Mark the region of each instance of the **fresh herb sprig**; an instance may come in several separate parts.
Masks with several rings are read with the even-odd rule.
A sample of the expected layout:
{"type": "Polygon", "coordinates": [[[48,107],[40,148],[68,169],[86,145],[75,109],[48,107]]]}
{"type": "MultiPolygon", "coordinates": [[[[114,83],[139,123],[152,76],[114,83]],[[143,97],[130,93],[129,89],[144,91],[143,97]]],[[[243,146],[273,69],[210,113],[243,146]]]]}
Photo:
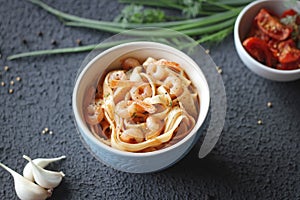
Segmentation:
{"type": "Polygon", "coordinates": [[[120,22],[125,24],[130,23],[134,23],[141,24],[145,23],[162,22],[166,21],[167,15],[166,17],[165,12],[159,9],[154,9],[146,8],[146,10],[143,6],[135,5],[132,4],[128,6],[125,6],[120,15],[119,15],[113,20],[116,22],[120,22]]]}
{"type": "MultiPolygon", "coordinates": [[[[152,13],[148,15],[153,19],[146,19],[142,21],[135,19],[135,23],[122,21],[122,17],[120,18],[121,22],[113,21],[102,21],[80,17],[60,11],[50,6],[39,0],[28,0],[32,3],[42,8],[62,21],[66,26],[81,27],[114,33],[122,33],[134,36],[145,36],[145,31],[140,30],[137,28],[153,27],[170,29],[175,31],[179,31],[184,34],[191,36],[197,36],[201,39],[196,40],[199,43],[213,41],[220,41],[232,32],[235,20],[237,16],[242,9],[244,5],[243,3],[239,4],[235,4],[233,0],[227,0],[226,2],[232,2],[224,5],[220,0],[210,0],[204,1],[210,5],[215,5],[210,7],[215,7],[215,9],[209,9],[207,13],[204,13],[204,6],[200,12],[199,12],[201,16],[189,19],[172,21],[159,21],[161,20],[165,20],[162,13],[160,13],[158,21],[153,18],[157,13],[152,13]],[[124,31],[134,29],[125,33],[124,31]]],[[[98,45],[89,45],[87,46],[73,47],[58,49],[29,52],[9,56],[8,59],[14,59],[29,56],[34,56],[48,54],[69,53],[76,52],[89,51],[98,45]]],[[[143,0],[138,3],[144,5],[151,5],[159,7],[178,9],[185,9],[184,5],[176,2],[177,0],[171,0],[153,1],[143,0]]],[[[169,31],[158,30],[156,31],[147,32],[148,36],[167,38],[175,36],[177,34],[169,31]]],[[[246,4],[250,0],[240,0],[246,4]]],[[[135,1],[130,1],[131,3],[135,1]]]]}

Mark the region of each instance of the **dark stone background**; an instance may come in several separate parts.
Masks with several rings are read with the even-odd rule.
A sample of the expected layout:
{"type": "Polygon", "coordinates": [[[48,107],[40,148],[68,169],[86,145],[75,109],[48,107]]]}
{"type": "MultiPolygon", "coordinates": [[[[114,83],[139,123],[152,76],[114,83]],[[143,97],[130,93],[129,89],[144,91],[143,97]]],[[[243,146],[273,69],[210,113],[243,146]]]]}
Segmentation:
{"type": "MultiPolygon", "coordinates": [[[[12,86],[0,87],[0,161],[21,173],[26,162],[21,155],[26,154],[33,158],[66,155],[67,159],[50,166],[54,169],[61,169],[67,174],[60,186],[55,189],[51,199],[242,199],[300,199],[300,146],[300,81],[286,83],[274,82],[263,79],[250,72],[241,62],[235,50],[232,35],[221,43],[210,48],[210,53],[217,65],[223,68],[223,79],[226,87],[228,107],[225,127],[220,139],[213,151],[204,159],[198,159],[199,142],[186,157],[174,166],[161,172],[149,174],[132,174],[120,172],[105,166],[93,157],[82,144],[74,126],[71,104],[71,95],[76,72],[87,53],[33,57],[10,61],[5,60],[7,56],[15,53],[41,49],[76,46],[76,39],[81,39],[84,45],[98,43],[112,34],[79,28],[66,27],[53,16],[27,1],[11,0],[0,0],[0,48],[2,56],[0,60],[1,81],[8,82],[18,76],[22,78],[21,82],[17,82],[12,86]],[[46,127],[53,131],[53,135],[40,133],[46,127]],[[11,67],[7,73],[3,69],[5,64],[11,67]],[[272,108],[267,107],[268,100],[274,104],[272,108]],[[51,44],[52,38],[57,41],[56,47],[51,44]],[[38,31],[44,32],[42,38],[37,35],[38,31]],[[258,119],[262,119],[263,125],[257,125],[258,119]],[[13,94],[8,93],[9,88],[15,89],[13,94]],[[23,44],[22,39],[26,39],[27,43],[23,44]]],[[[47,3],[61,10],[77,15],[96,19],[111,20],[118,14],[122,7],[117,1],[83,0],[46,0],[47,3]]],[[[5,171],[0,168],[0,199],[16,199],[12,177],[5,171]]]]}

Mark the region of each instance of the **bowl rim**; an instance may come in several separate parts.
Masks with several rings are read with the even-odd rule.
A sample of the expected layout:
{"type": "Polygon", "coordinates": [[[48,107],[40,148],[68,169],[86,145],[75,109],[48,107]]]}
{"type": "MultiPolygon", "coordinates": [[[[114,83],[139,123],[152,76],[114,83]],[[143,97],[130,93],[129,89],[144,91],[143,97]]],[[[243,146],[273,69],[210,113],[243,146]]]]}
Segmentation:
{"type": "MultiPolygon", "coordinates": [[[[79,128],[83,130],[85,136],[92,140],[96,145],[107,150],[108,151],[121,156],[132,157],[149,157],[165,153],[177,148],[182,145],[187,141],[193,136],[196,135],[199,130],[204,123],[206,118],[207,118],[210,105],[210,92],[207,80],[203,72],[199,66],[190,56],[183,52],[171,46],[157,42],[143,41],[139,41],[135,42],[130,42],[114,46],[105,50],[96,56],[84,66],[84,67],[76,78],[74,87],[72,95],[72,107],[75,124],[78,133],[82,138],[79,128]],[[160,47],[172,49],[174,51],[182,55],[197,67],[200,72],[199,76],[202,80],[201,83],[206,91],[207,95],[207,106],[202,109],[204,116],[203,120],[199,121],[201,115],[199,115],[195,125],[189,134],[182,139],[178,142],[168,147],[154,151],[150,152],[141,152],[143,153],[135,152],[131,152],[119,150],[105,144],[92,135],[91,131],[85,125],[84,120],[80,117],[79,110],[77,106],[77,100],[78,88],[82,79],[89,68],[99,59],[103,56],[119,48],[123,48],[127,46],[135,45],[140,44],[160,45],[160,47]],[[198,127],[195,126],[198,125],[198,127]]],[[[84,145],[86,145],[90,148],[88,144],[84,140],[84,145]]]]}
{"type": "MultiPolygon", "coordinates": [[[[269,72],[277,74],[284,75],[295,74],[300,73],[300,67],[299,69],[287,70],[282,70],[269,67],[259,62],[250,55],[246,50],[242,44],[241,39],[239,32],[240,24],[241,20],[249,10],[251,10],[253,6],[267,2],[277,3],[283,4],[284,2],[288,2],[288,0],[257,0],[253,2],[244,7],[237,17],[234,28],[234,39],[236,44],[240,47],[240,51],[242,51],[243,55],[247,57],[247,59],[254,63],[259,67],[269,72]]],[[[297,3],[300,5],[300,2],[297,3]]]]}

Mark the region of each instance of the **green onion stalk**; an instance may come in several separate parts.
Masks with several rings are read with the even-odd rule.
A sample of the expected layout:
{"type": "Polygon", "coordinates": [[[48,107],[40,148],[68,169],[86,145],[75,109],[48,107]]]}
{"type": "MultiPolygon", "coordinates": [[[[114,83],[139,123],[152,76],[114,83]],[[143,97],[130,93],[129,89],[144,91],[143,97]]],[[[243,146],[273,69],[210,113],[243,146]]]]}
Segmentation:
{"type": "MultiPolygon", "coordinates": [[[[85,18],[63,12],[52,7],[39,0],[27,0],[55,16],[67,26],[76,27],[80,27],[102,31],[113,33],[119,33],[126,34],[133,36],[141,37],[145,36],[145,31],[141,30],[141,29],[150,27],[157,28],[156,30],[147,32],[147,37],[154,37],[169,38],[176,37],[176,31],[189,36],[197,36],[199,39],[195,42],[199,43],[208,42],[217,42],[222,40],[230,34],[232,33],[236,17],[243,8],[250,0],[243,0],[239,3],[233,0],[225,0],[224,2],[207,0],[205,5],[210,5],[207,13],[203,6],[198,12],[199,17],[179,20],[147,23],[141,23],[143,24],[129,22],[125,23],[114,21],[103,21],[85,18]],[[164,29],[168,29],[173,31],[164,31],[164,29]]],[[[8,57],[9,60],[25,57],[49,54],[74,53],[79,52],[90,51],[96,48],[106,48],[129,41],[125,39],[122,41],[105,43],[101,45],[95,44],[84,46],[42,50],[35,51],[16,54],[8,57]]],[[[186,5],[176,3],[177,0],[150,1],[146,0],[139,1],[121,0],[120,2],[141,4],[141,5],[161,7],[182,10],[186,8],[186,5]]],[[[130,39],[131,42],[134,39],[130,39]]]]}

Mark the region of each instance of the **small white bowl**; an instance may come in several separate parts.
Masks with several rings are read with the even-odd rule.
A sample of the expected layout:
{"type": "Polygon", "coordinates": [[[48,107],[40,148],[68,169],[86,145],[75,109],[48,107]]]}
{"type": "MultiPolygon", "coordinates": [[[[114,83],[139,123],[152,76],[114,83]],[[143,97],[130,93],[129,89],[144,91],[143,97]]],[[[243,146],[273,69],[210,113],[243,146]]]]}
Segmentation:
{"type": "Polygon", "coordinates": [[[79,75],[76,81],[73,93],[72,104],[76,124],[86,146],[97,158],[105,164],[121,171],[136,173],[146,173],[161,170],[170,166],[181,159],[191,148],[197,138],[197,132],[204,122],[208,113],[210,101],[210,95],[208,85],[204,75],[198,65],[186,54],[170,46],[159,43],[151,42],[132,42],[113,47],[101,53],[86,65],[79,75]],[[125,152],[106,145],[94,137],[87,125],[84,119],[83,112],[83,106],[84,96],[87,89],[96,84],[99,77],[108,70],[114,69],[120,65],[120,59],[128,57],[135,57],[140,60],[144,60],[150,56],[156,58],[164,58],[173,61],[178,62],[188,75],[191,80],[195,85],[201,100],[200,103],[200,110],[196,124],[189,134],[179,142],[167,148],[151,152],[141,153],[125,152]]]}
{"type": "MultiPolygon", "coordinates": [[[[243,62],[248,68],[261,77],[276,81],[291,81],[295,80],[300,79],[300,69],[292,70],[282,70],[274,69],[262,64],[254,59],[254,58],[250,56],[243,46],[242,43],[245,38],[250,30],[251,25],[253,20],[260,10],[260,9],[265,8],[279,15],[283,13],[287,9],[286,4],[289,0],[259,0],[253,2],[248,5],[241,11],[236,20],[234,30],[234,40],[236,49],[239,56],[243,62]]],[[[300,2],[298,1],[297,3],[300,8],[300,2]]]]}

